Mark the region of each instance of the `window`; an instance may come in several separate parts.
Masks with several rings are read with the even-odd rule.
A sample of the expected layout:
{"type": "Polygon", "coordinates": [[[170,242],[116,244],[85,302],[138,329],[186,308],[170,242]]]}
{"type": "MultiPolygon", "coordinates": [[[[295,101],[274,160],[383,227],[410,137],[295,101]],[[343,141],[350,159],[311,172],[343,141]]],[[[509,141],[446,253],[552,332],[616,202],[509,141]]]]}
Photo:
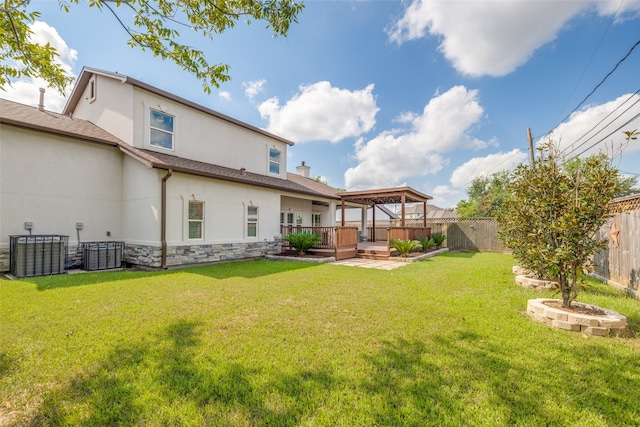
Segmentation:
{"type": "Polygon", "coordinates": [[[247,211],[247,237],[252,238],[258,237],[258,207],[254,206],[248,206],[247,211]]]}
{"type": "Polygon", "coordinates": [[[89,102],[91,103],[95,101],[96,99],[96,81],[95,74],[90,80],[89,82],[88,97],[87,97],[89,102]]]}
{"type": "Polygon", "coordinates": [[[294,223],[294,214],[291,212],[282,211],[280,215],[280,222],[281,226],[293,227],[294,223]]]}
{"type": "Polygon", "coordinates": [[[299,212],[296,212],[295,217],[295,223],[296,227],[301,227],[303,223],[303,213],[299,212]]]}
{"type": "Polygon", "coordinates": [[[319,213],[313,213],[312,216],[312,226],[315,227],[321,227],[321,222],[322,224],[321,218],[321,214],[319,213]]]}
{"type": "Polygon", "coordinates": [[[269,173],[279,175],[280,173],[281,157],[281,152],[278,150],[274,148],[270,148],[269,151],[269,173]]]}
{"type": "Polygon", "coordinates": [[[174,122],[174,117],[170,115],[151,109],[150,112],[150,139],[149,141],[150,145],[167,149],[173,150],[174,122]]]}
{"type": "Polygon", "coordinates": [[[189,239],[203,239],[204,203],[199,201],[189,201],[188,212],[188,235],[189,239]]]}

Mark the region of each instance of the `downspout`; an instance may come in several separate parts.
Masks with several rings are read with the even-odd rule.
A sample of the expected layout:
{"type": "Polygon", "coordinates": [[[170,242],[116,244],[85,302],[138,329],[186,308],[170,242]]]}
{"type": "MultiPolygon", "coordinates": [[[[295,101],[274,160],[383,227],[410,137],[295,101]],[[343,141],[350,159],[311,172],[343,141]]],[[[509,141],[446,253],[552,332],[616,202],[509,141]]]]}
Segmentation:
{"type": "Polygon", "coordinates": [[[163,269],[167,269],[166,256],[167,252],[166,230],[167,222],[166,218],[167,204],[167,180],[171,177],[173,172],[172,169],[168,169],[167,174],[162,178],[161,199],[161,239],[162,261],[161,261],[163,269]]]}

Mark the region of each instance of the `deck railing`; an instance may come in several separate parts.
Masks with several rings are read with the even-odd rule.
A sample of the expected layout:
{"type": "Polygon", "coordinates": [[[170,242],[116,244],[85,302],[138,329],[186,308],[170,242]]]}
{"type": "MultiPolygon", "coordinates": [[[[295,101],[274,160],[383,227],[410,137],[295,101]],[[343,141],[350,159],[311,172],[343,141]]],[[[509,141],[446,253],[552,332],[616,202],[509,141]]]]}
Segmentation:
{"type": "MultiPolygon", "coordinates": [[[[354,257],[357,251],[358,239],[358,231],[357,227],[310,227],[282,226],[281,230],[283,238],[290,233],[313,233],[317,235],[321,238],[321,242],[313,246],[310,251],[312,253],[329,253],[337,259],[341,259],[354,257]]],[[[282,252],[293,250],[289,242],[283,239],[282,242],[282,252]]]]}
{"type": "Polygon", "coordinates": [[[390,248],[392,240],[415,240],[419,237],[431,237],[431,229],[428,227],[390,227],[388,230],[387,243],[390,248]]]}
{"type": "Polygon", "coordinates": [[[431,237],[431,227],[376,227],[375,229],[372,227],[367,227],[367,240],[371,242],[383,242],[385,241],[389,242],[393,239],[415,240],[419,237],[431,237]]]}
{"type": "MultiPolygon", "coordinates": [[[[283,226],[281,232],[283,237],[290,233],[313,233],[320,237],[321,242],[315,245],[314,248],[325,249],[330,249],[335,247],[334,234],[335,227],[307,227],[287,226],[283,226]]],[[[283,239],[282,244],[283,250],[292,250],[291,244],[283,239]]]]}

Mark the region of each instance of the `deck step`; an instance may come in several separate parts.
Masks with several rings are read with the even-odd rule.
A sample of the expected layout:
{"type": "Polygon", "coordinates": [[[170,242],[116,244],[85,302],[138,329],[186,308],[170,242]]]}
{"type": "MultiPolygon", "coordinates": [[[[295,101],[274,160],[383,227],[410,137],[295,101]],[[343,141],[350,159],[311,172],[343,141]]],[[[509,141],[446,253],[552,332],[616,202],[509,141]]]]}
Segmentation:
{"type": "Polygon", "coordinates": [[[394,249],[390,250],[392,251],[381,249],[359,249],[356,255],[357,258],[365,259],[378,260],[387,260],[391,256],[396,254],[398,252],[394,249]]]}

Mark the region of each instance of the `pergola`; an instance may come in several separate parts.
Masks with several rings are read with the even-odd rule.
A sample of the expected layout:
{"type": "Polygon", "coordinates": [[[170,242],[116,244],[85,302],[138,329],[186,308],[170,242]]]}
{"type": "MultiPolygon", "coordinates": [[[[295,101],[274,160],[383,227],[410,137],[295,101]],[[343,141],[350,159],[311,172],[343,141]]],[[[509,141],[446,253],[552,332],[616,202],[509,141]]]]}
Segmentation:
{"type": "MultiPolygon", "coordinates": [[[[405,204],[419,202],[423,203],[423,226],[426,227],[427,207],[427,203],[432,197],[422,193],[408,186],[394,188],[343,192],[338,193],[341,199],[342,217],[341,215],[342,226],[345,226],[345,202],[351,202],[369,206],[373,206],[373,227],[375,230],[375,206],[382,204],[401,204],[401,226],[405,227],[405,204]]],[[[363,222],[367,221],[365,216],[363,222]]]]}

